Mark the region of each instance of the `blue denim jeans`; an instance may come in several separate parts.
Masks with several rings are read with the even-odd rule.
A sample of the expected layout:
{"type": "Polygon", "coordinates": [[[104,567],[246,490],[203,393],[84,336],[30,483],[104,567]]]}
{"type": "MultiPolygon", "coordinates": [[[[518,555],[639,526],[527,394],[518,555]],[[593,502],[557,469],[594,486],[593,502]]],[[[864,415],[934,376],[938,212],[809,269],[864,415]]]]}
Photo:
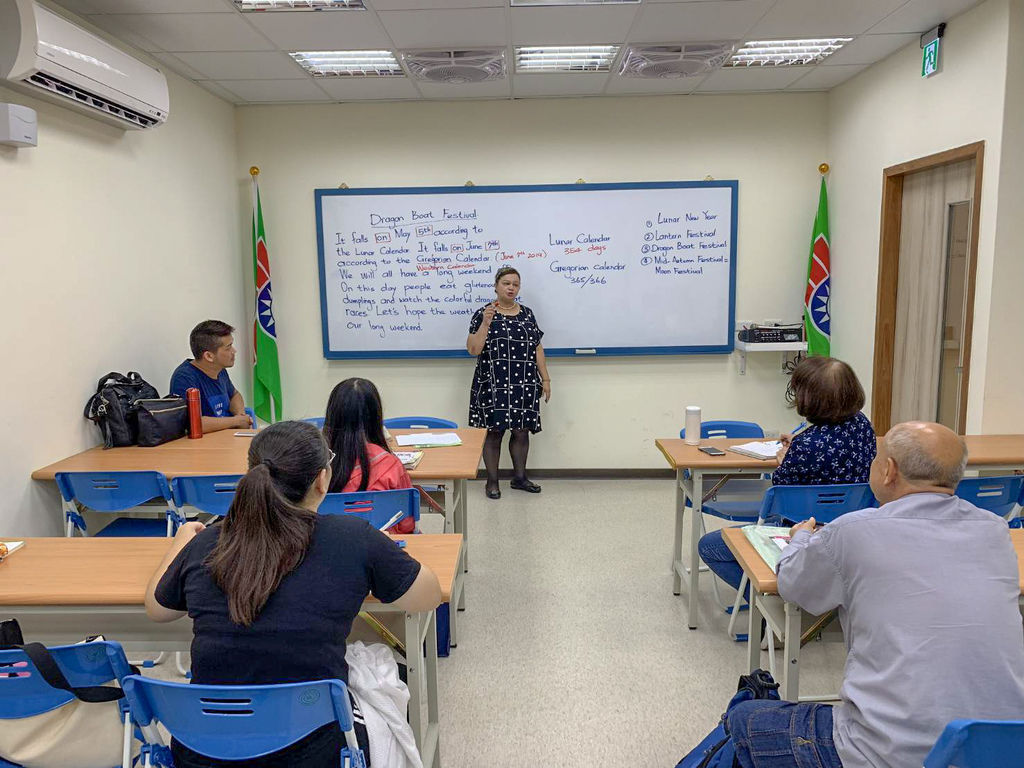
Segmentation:
{"type": "Polygon", "coordinates": [[[727,728],[735,747],[736,757],[742,768],[842,768],[842,764],[834,746],[832,706],[815,703],[794,703],[770,700],[755,700],[738,704],[728,715],[727,728]]]}
{"type": "MultiPolygon", "coordinates": [[[[735,557],[724,542],[721,530],[716,530],[701,537],[698,543],[698,550],[700,557],[713,573],[734,589],[738,589],[741,582],[743,571],[735,557]]],[[[744,596],[749,600],[749,585],[744,596]]]]}

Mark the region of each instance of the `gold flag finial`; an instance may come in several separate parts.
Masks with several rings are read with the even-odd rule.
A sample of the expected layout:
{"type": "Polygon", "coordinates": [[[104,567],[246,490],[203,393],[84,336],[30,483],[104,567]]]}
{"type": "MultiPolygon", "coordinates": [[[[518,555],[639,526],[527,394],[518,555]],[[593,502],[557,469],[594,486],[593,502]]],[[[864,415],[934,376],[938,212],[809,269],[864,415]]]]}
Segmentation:
{"type": "Polygon", "coordinates": [[[827,174],[830,170],[830,167],[828,163],[821,163],[818,167],[819,172],[823,175],[827,174]]]}
{"type": "Polygon", "coordinates": [[[249,170],[251,176],[255,178],[255,177],[259,175],[260,171],[259,167],[255,166],[251,166],[249,170]]]}

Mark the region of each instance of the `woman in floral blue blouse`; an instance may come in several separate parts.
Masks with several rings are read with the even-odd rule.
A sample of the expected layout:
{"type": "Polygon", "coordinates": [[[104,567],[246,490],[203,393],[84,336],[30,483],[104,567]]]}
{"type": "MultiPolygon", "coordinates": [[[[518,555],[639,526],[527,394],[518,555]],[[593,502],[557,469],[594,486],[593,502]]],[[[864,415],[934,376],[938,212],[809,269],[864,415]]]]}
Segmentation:
{"type": "MultiPolygon", "coordinates": [[[[860,483],[868,483],[869,469],[876,452],[877,438],[869,420],[861,411],[865,403],[864,390],[850,366],[834,357],[807,357],[796,366],[787,389],[787,399],[810,426],[795,436],[787,434],[781,436],[782,446],[778,454],[779,465],[772,475],[772,485],[814,485],[860,483]]],[[[713,531],[700,538],[698,548],[701,558],[719,578],[738,590],[743,570],[723,541],[721,531],[713,531]]]]}

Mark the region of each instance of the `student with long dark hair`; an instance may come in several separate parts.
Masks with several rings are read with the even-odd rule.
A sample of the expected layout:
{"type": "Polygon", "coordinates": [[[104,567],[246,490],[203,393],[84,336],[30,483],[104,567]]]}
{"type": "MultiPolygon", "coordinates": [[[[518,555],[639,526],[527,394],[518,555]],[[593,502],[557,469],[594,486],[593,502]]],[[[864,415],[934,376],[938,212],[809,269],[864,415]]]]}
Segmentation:
{"type": "MultiPolygon", "coordinates": [[[[359,378],[349,378],[336,385],[328,400],[323,432],[329,446],[333,453],[330,493],[374,491],[412,488],[412,482],[404,467],[388,446],[384,433],[382,404],[378,390],[370,380],[359,378]]],[[[412,533],[416,521],[408,516],[391,529],[397,533],[412,533]]]]}
{"type": "MultiPolygon", "coordinates": [[[[436,576],[362,519],[345,515],[319,517],[316,511],[331,483],[331,453],[321,433],[311,424],[290,421],[273,424],[254,437],[248,454],[249,470],[240,481],[231,508],[221,524],[205,527],[196,521],[183,525],[147,588],[146,611],[152,620],[165,623],[188,615],[193,619],[192,666],[193,682],[204,684],[271,684],[348,678],[345,640],[365,598],[372,592],[378,599],[412,612],[433,609],[442,598],[436,576]]],[[[325,726],[284,750],[244,764],[249,768],[299,764],[306,768],[336,768],[343,737],[336,724],[325,726]]],[[[171,742],[177,768],[238,767],[238,761],[213,761],[177,743],[171,742]]],[[[365,754],[369,751],[365,731],[357,722],[357,734],[365,754]]]]}

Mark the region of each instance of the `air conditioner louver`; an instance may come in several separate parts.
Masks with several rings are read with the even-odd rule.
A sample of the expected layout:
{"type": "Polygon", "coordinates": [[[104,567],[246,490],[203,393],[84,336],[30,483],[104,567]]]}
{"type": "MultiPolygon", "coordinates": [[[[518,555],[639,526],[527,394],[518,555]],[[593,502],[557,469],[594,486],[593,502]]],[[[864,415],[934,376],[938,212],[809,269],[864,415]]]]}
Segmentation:
{"type": "Polygon", "coordinates": [[[138,128],[146,128],[158,123],[158,120],[118,105],[111,101],[89,93],[57,79],[40,73],[35,73],[29,77],[27,81],[53,94],[61,96],[78,104],[91,107],[138,128]]]}
{"type": "Polygon", "coordinates": [[[407,51],[402,53],[403,60],[411,75],[416,79],[430,82],[452,84],[475,83],[503,79],[505,75],[505,58],[503,49],[471,50],[407,51]]]}
{"type": "Polygon", "coordinates": [[[729,58],[735,49],[737,41],[718,41],[714,42],[687,43],[675,45],[631,45],[623,56],[620,75],[624,77],[658,79],[693,77],[703,75],[721,67],[729,58]]]}

